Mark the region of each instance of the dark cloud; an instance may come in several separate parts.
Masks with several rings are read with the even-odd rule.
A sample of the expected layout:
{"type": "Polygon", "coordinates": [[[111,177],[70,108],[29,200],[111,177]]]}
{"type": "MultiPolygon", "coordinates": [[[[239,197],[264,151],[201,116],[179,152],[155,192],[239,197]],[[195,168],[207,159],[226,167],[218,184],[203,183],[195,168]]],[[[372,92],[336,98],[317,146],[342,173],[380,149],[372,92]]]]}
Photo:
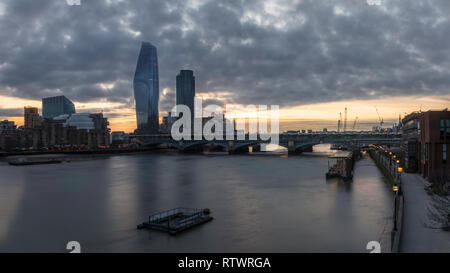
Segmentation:
{"type": "Polygon", "coordinates": [[[240,0],[230,1],[196,0],[158,1],[136,0],[130,1],[82,0],[82,6],[68,6],[65,0],[3,0],[0,9],[0,94],[26,98],[39,99],[44,96],[63,94],[74,100],[86,102],[104,99],[113,102],[122,102],[133,108],[132,80],[141,41],[149,41],[158,47],[160,78],[161,111],[170,110],[174,103],[175,77],[180,69],[194,69],[196,78],[197,92],[228,92],[227,102],[250,104],[278,104],[283,106],[358,98],[377,98],[394,95],[432,94],[448,94],[450,83],[450,5],[447,0],[388,1],[382,0],[381,6],[370,6],[363,0],[320,1],[316,0],[290,1],[286,0],[274,1],[240,0]]]}

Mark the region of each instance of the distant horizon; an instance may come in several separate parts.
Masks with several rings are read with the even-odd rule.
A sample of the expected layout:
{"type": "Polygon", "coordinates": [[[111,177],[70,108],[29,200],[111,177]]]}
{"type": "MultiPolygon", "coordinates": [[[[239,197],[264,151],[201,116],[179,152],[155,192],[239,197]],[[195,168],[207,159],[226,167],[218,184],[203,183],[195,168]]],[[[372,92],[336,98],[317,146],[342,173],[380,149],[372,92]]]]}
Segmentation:
{"type": "MultiPolygon", "coordinates": [[[[412,112],[419,111],[421,106],[422,113],[433,109],[438,111],[450,106],[450,96],[441,99],[421,98],[414,99],[415,104],[419,103],[416,109],[415,105],[402,106],[397,104],[395,110],[388,108],[379,100],[361,101],[318,103],[314,104],[280,108],[280,131],[297,130],[322,130],[324,127],[331,131],[337,129],[337,121],[339,118],[339,110],[342,114],[342,122],[344,119],[345,106],[348,110],[347,125],[347,130],[352,130],[353,124],[356,117],[358,117],[358,121],[355,130],[371,130],[373,126],[379,125],[379,120],[375,110],[378,109],[384,122],[383,128],[392,128],[393,124],[398,122],[398,115],[402,117],[412,112]]],[[[136,128],[135,110],[134,107],[126,108],[120,108],[116,111],[103,111],[106,108],[119,106],[107,102],[93,103],[86,103],[73,101],[75,105],[77,113],[98,113],[103,112],[110,124],[111,131],[123,131],[129,133],[133,132],[136,128]]],[[[0,120],[8,120],[13,121],[19,126],[23,125],[23,107],[29,106],[38,108],[42,116],[42,107],[41,100],[19,99],[0,95],[0,120]],[[12,112],[8,115],[4,115],[3,109],[12,109],[6,106],[11,105],[17,112],[12,112]],[[18,107],[21,103],[22,107],[18,107]]],[[[160,117],[167,115],[167,111],[160,111],[160,117]]],[[[387,103],[396,105],[395,103],[387,99],[387,103]]],[[[198,97],[203,97],[201,92],[198,97]]]]}

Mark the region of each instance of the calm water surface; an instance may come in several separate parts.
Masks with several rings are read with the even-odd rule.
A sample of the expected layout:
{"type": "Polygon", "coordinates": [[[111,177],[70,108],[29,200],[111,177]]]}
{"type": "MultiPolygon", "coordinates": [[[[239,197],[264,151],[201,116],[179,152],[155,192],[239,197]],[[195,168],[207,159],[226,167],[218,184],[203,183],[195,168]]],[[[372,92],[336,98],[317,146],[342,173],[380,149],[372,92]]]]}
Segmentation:
{"type": "Polygon", "coordinates": [[[365,252],[367,242],[374,240],[381,242],[383,251],[389,249],[389,237],[392,219],[392,195],[389,187],[383,180],[382,175],[367,156],[357,163],[353,182],[344,182],[337,180],[324,180],[327,169],[327,155],[317,152],[301,156],[273,155],[182,155],[170,152],[127,156],[114,156],[109,158],[60,164],[14,167],[0,162],[0,252],[68,252],[65,248],[68,241],[80,241],[83,252],[365,252]],[[137,230],[136,225],[146,220],[150,214],[175,207],[210,208],[215,219],[211,222],[175,236],[155,231],[137,230]]]}

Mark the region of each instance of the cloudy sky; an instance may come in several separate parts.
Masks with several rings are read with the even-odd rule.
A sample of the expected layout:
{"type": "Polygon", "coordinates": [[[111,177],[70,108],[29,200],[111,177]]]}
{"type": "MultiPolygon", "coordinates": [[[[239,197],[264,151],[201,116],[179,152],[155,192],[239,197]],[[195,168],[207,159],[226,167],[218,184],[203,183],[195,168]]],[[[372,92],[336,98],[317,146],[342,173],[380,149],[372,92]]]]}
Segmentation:
{"type": "Polygon", "coordinates": [[[275,104],[280,106],[285,118],[336,119],[345,106],[349,108],[350,117],[376,118],[376,106],[387,120],[413,110],[450,107],[450,0],[381,0],[381,5],[368,5],[366,0],[286,0],[275,1],[243,0],[228,1],[208,0],[153,1],[149,0],[81,0],[81,6],[69,6],[65,0],[1,0],[0,5],[0,118],[16,120],[20,124],[24,105],[40,106],[41,97],[63,94],[75,102],[79,111],[103,111],[110,118],[113,129],[133,130],[135,126],[132,81],[141,41],[148,41],[157,46],[160,72],[160,99],[161,111],[168,111],[174,104],[175,77],[180,69],[191,69],[195,72],[197,93],[207,101],[222,104],[275,104]]]}

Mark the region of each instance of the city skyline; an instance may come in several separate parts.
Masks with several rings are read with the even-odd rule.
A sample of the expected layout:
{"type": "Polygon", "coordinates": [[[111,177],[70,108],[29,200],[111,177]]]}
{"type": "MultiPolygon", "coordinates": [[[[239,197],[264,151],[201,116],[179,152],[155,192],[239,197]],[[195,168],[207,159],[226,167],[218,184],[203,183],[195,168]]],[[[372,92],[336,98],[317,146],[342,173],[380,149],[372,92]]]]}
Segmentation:
{"type": "MultiPolygon", "coordinates": [[[[416,111],[441,110],[450,105],[447,102],[419,96],[411,100],[409,105],[398,105],[396,101],[384,102],[379,100],[367,101],[342,102],[324,103],[320,103],[280,109],[280,130],[284,131],[289,130],[310,129],[317,130],[327,127],[332,129],[337,126],[337,121],[339,118],[339,112],[343,113],[345,106],[349,108],[348,123],[352,125],[356,116],[358,116],[358,124],[368,123],[365,127],[358,126],[360,130],[365,129],[370,130],[372,126],[378,123],[378,118],[376,112],[377,107],[384,119],[385,127],[391,127],[392,124],[397,122],[399,114],[403,115],[416,111]],[[335,116],[328,116],[329,111],[335,116]],[[384,114],[390,111],[391,115],[384,114]]],[[[37,107],[42,115],[42,103],[41,99],[33,100],[20,99],[10,100],[3,99],[6,97],[0,95],[0,112],[10,106],[18,107],[11,115],[0,116],[0,120],[8,120],[13,121],[19,126],[24,125],[23,114],[23,106],[37,107]]],[[[106,114],[110,123],[110,128],[114,131],[123,131],[131,133],[136,129],[136,114],[134,106],[127,109],[123,109],[106,114]]],[[[109,103],[102,102],[96,103],[86,103],[73,101],[79,113],[84,113],[104,112],[105,108],[111,107],[109,103]]],[[[208,94],[201,93],[197,93],[197,96],[202,98],[206,101],[210,101],[208,94]]],[[[122,106],[117,104],[111,104],[113,108],[122,106]]],[[[160,116],[164,116],[167,112],[161,111],[160,116]]],[[[175,98],[172,105],[175,105],[175,98]]]]}

